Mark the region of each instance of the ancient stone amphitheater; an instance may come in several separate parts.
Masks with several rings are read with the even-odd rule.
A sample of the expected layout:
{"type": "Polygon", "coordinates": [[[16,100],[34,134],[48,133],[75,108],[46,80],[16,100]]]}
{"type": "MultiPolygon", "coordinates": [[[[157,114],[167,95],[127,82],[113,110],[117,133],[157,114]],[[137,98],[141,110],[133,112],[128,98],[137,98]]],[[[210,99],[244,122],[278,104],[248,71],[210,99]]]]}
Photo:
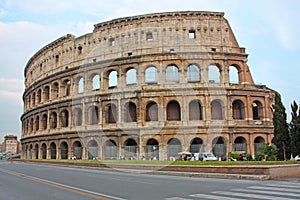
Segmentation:
{"type": "Polygon", "coordinates": [[[181,151],[200,152],[212,152],[220,158],[226,159],[228,152],[243,152],[255,154],[261,145],[273,141],[272,106],[274,99],[274,91],[263,85],[255,84],[249,70],[245,48],[240,47],[228,22],[224,17],[224,13],[212,12],[186,11],[188,12],[171,12],[150,14],[116,19],[95,25],[92,33],[77,37],[69,34],[56,40],[42,48],[30,58],[25,68],[24,112],[22,116],[22,138],[23,158],[44,159],[69,159],[75,156],[79,159],[157,159],[164,160],[177,158],[181,151]]]}

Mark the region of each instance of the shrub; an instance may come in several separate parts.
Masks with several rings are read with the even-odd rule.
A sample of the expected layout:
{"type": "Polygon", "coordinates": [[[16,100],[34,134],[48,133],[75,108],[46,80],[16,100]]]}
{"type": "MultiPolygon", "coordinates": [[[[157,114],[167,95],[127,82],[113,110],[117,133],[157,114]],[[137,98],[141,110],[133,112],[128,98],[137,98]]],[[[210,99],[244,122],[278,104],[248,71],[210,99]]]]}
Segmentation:
{"type": "Polygon", "coordinates": [[[263,159],[263,154],[259,152],[255,155],[255,161],[262,161],[263,159]]]}
{"type": "Polygon", "coordinates": [[[253,161],[253,159],[252,155],[248,153],[247,155],[246,153],[246,157],[247,161],[253,161]]]}

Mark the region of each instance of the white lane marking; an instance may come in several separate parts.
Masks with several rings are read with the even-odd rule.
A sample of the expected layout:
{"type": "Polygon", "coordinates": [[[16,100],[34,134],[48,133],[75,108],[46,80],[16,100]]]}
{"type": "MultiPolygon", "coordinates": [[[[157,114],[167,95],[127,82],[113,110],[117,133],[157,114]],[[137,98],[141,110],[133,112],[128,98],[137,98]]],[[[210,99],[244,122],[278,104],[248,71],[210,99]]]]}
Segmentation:
{"type": "Polygon", "coordinates": [[[252,189],[265,190],[278,191],[291,192],[300,193],[300,191],[296,191],[295,189],[279,188],[272,187],[258,186],[251,186],[247,188],[252,189]]]}
{"type": "MultiPolygon", "coordinates": [[[[127,200],[125,199],[114,196],[100,193],[84,189],[67,185],[52,181],[51,181],[44,179],[39,178],[32,176],[27,175],[13,171],[10,172],[13,172],[15,174],[32,179],[33,179],[47,183],[59,186],[66,188],[68,188],[74,190],[95,195],[105,197],[112,199],[119,200],[127,200]]],[[[8,170],[4,170],[4,171],[8,171],[9,172],[8,170]]]]}
{"type": "Polygon", "coordinates": [[[263,195],[251,194],[235,192],[216,191],[211,193],[224,195],[231,196],[245,197],[250,198],[265,199],[270,200],[296,200],[298,199],[293,199],[289,198],[279,197],[263,195]]]}
{"type": "Polygon", "coordinates": [[[178,197],[172,197],[170,198],[165,198],[165,200],[193,200],[191,199],[184,198],[178,197]]]}
{"type": "Polygon", "coordinates": [[[291,184],[275,184],[271,183],[273,184],[266,184],[266,186],[279,187],[294,188],[300,189],[298,188],[300,188],[300,184],[295,185],[293,184],[289,185],[291,184]]]}
{"type": "Polygon", "coordinates": [[[203,199],[203,198],[207,199],[216,200],[245,200],[247,199],[238,198],[230,197],[220,196],[208,194],[196,194],[192,195],[189,195],[189,196],[198,198],[203,199]]]}
{"type": "Polygon", "coordinates": [[[299,197],[299,194],[295,193],[278,192],[274,191],[260,190],[242,189],[233,189],[232,191],[253,193],[268,194],[275,195],[288,196],[295,197],[299,197]]]}

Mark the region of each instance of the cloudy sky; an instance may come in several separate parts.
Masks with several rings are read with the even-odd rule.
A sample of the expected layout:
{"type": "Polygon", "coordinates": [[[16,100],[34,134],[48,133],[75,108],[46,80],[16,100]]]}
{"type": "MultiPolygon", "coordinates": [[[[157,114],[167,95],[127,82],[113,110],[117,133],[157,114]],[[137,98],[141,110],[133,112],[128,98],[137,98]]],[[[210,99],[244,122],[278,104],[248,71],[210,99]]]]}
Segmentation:
{"type": "Polygon", "coordinates": [[[246,48],[246,52],[249,54],[248,61],[253,78],[256,83],[265,84],[269,87],[280,92],[289,117],[290,113],[290,105],[293,100],[300,102],[300,85],[299,81],[300,63],[300,0],[253,0],[249,1],[235,0],[166,0],[162,1],[156,0],[112,0],[108,1],[100,0],[10,0],[0,0],[0,120],[0,143],[6,134],[16,134],[20,139],[21,133],[20,117],[23,111],[22,98],[24,78],[23,73],[25,65],[32,55],[45,45],[68,33],[79,36],[93,31],[93,25],[110,19],[148,13],[168,11],[185,11],[189,10],[210,11],[220,11],[225,12],[225,16],[229,21],[240,46],[246,48]]]}

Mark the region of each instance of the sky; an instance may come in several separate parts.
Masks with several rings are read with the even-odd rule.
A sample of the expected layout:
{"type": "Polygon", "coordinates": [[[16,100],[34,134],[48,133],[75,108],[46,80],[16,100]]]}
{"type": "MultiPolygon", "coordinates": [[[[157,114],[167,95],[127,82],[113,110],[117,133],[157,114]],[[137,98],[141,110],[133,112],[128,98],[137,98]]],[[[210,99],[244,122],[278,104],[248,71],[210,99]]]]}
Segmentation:
{"type": "Polygon", "coordinates": [[[177,0],[112,0],[108,1],[100,0],[10,0],[0,0],[0,142],[3,141],[3,137],[8,134],[14,134],[21,138],[21,124],[20,120],[23,110],[22,94],[24,90],[24,68],[31,56],[44,46],[69,33],[78,37],[93,31],[93,25],[102,22],[116,18],[151,13],[170,11],[211,11],[224,12],[238,41],[240,47],[245,47],[248,58],[248,64],[255,83],[266,85],[280,93],[284,104],[287,110],[288,122],[290,121],[290,106],[293,101],[300,103],[300,85],[299,81],[300,71],[300,0],[254,0],[248,1],[244,0],[189,0],[185,1],[177,0]]]}

